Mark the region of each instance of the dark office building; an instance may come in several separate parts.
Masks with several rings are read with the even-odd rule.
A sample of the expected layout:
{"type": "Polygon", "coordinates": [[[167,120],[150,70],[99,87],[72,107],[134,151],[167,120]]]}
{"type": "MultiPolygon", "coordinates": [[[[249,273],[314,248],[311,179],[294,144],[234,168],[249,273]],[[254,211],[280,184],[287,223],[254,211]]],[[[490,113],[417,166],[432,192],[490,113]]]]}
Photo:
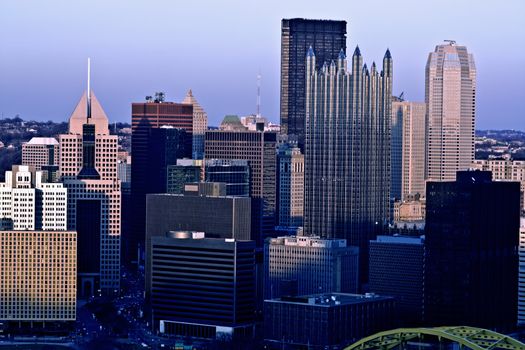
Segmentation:
{"type": "Polygon", "coordinates": [[[230,196],[250,196],[250,168],[247,160],[233,160],[211,159],[207,159],[205,165],[205,182],[218,182],[226,184],[226,194],[230,196]]]}
{"type": "Polygon", "coordinates": [[[244,336],[253,336],[255,309],[255,242],[230,239],[220,239],[206,238],[193,232],[169,232],[164,235],[155,236],[151,240],[151,253],[148,257],[150,269],[148,275],[146,294],[151,306],[151,318],[153,329],[161,333],[188,337],[209,338],[244,336]]]}
{"type": "Polygon", "coordinates": [[[277,134],[273,132],[245,131],[207,131],[205,135],[205,160],[211,159],[230,160],[246,160],[250,168],[250,195],[252,199],[252,240],[256,241],[258,245],[262,247],[264,236],[272,233],[275,225],[276,187],[276,152],[277,134]]]}
{"type": "Polygon", "coordinates": [[[131,173],[132,209],[132,229],[130,237],[123,237],[123,241],[128,240],[131,251],[126,251],[124,261],[137,261],[136,252],[140,246],[140,251],[144,251],[145,209],[145,194],[150,193],[166,192],[166,166],[170,164],[176,164],[176,158],[191,158],[193,119],[193,108],[191,104],[183,104],[168,102],[164,102],[163,94],[157,94],[155,100],[150,99],[143,103],[132,103],[132,153],[133,159],[131,173]],[[179,129],[185,130],[184,145],[180,150],[180,154],[174,154],[163,148],[165,146],[174,147],[173,138],[179,137],[174,135],[180,133],[179,129]],[[165,127],[174,127],[176,131],[162,131],[158,129],[165,127]],[[156,139],[164,133],[165,139],[156,139]],[[161,168],[164,168],[163,176],[161,168]]]}
{"type": "Polygon", "coordinates": [[[520,184],[516,182],[493,182],[489,171],[458,171],[456,182],[427,182],[427,196],[425,236],[426,255],[425,270],[425,326],[460,325],[508,331],[516,326],[517,314],[518,258],[517,253],[520,218],[520,184]]]}
{"type": "Polygon", "coordinates": [[[264,336],[266,344],[272,349],[341,349],[369,335],[394,328],[396,315],[395,310],[395,303],[393,297],[385,297],[371,294],[363,295],[334,293],[318,294],[299,297],[286,297],[264,301],[265,318],[264,323],[264,336]]]}
{"type": "Polygon", "coordinates": [[[76,218],[77,246],[82,248],[77,250],[77,271],[79,275],[87,278],[78,278],[79,286],[78,288],[80,297],[87,297],[91,295],[100,288],[99,280],[100,272],[100,245],[101,205],[101,200],[78,200],[76,203],[76,218]],[[85,289],[80,283],[87,283],[91,285],[85,289]],[[84,290],[87,290],[86,295],[83,295],[84,290]],[[88,282],[83,281],[88,280],[88,282]]]}
{"type": "Polygon", "coordinates": [[[371,292],[394,297],[396,301],[399,322],[398,326],[409,327],[422,326],[423,310],[424,272],[424,237],[394,236],[378,236],[376,240],[370,241],[369,289],[371,292]]]}
{"type": "Polygon", "coordinates": [[[306,86],[305,82],[306,70],[305,57],[310,46],[314,49],[317,56],[317,69],[321,68],[325,61],[336,60],[342,48],[346,53],[346,21],[295,19],[282,19],[281,38],[281,83],[280,106],[281,133],[290,135],[297,140],[302,151],[304,151],[305,127],[306,86]]]}
{"type": "Polygon", "coordinates": [[[184,185],[187,183],[195,183],[200,182],[201,178],[201,166],[196,165],[196,161],[189,159],[179,159],[176,165],[167,165],[167,193],[180,194],[184,194],[184,185]]]}

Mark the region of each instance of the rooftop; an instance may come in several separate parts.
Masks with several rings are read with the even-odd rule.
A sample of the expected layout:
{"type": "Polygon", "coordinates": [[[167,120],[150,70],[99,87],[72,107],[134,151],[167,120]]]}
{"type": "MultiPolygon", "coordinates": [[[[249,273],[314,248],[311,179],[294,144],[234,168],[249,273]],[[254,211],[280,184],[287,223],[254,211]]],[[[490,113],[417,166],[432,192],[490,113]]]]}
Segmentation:
{"type": "Polygon", "coordinates": [[[26,143],[26,144],[31,145],[57,145],[59,144],[57,140],[55,138],[49,137],[33,137],[31,140],[26,143]]]}
{"type": "Polygon", "coordinates": [[[332,307],[336,306],[356,304],[379,301],[394,299],[392,297],[386,296],[381,296],[373,293],[359,294],[335,293],[323,293],[321,294],[315,294],[291,297],[285,297],[266,300],[264,302],[297,304],[305,304],[322,307],[332,307]]]}

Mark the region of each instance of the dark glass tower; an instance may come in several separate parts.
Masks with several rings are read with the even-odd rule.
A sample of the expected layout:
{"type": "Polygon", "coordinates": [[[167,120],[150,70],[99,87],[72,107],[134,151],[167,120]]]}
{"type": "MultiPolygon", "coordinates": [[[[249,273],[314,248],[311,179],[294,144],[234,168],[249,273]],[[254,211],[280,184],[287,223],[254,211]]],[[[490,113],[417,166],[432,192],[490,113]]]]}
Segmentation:
{"type": "Polygon", "coordinates": [[[304,152],[305,125],[306,83],[305,85],[306,69],[305,59],[309,46],[315,50],[318,64],[316,68],[320,68],[325,61],[336,60],[341,49],[346,53],[346,21],[320,20],[314,20],[295,18],[295,19],[282,19],[281,46],[281,82],[280,115],[282,133],[290,135],[297,140],[300,148],[304,152]]]}
{"type": "Polygon", "coordinates": [[[307,56],[306,103],[305,185],[304,234],[317,235],[326,238],[343,238],[348,240],[349,245],[360,246],[360,279],[365,282],[368,277],[368,251],[369,241],[376,238],[388,221],[389,211],[390,175],[390,124],[391,114],[393,63],[389,49],[384,56],[381,70],[373,63],[369,70],[364,62],[358,47],[348,63],[342,50],[338,59],[329,63],[325,62],[321,69],[317,69],[317,57],[311,49],[307,56]]]}
{"type": "Polygon", "coordinates": [[[457,175],[457,180],[453,182],[427,182],[425,289],[425,326],[456,325],[472,326],[506,331],[516,326],[517,310],[518,261],[517,253],[520,218],[520,186],[518,182],[492,182],[490,171],[459,171],[457,175]]]}
{"type": "Polygon", "coordinates": [[[137,260],[137,247],[139,252],[144,252],[145,213],[146,193],[166,192],[166,175],[167,171],[164,167],[170,164],[176,164],[176,158],[191,158],[193,119],[193,105],[165,102],[161,99],[142,103],[132,103],[132,151],[131,184],[131,200],[132,206],[131,210],[132,232],[123,232],[129,248],[124,252],[124,261],[129,262],[137,260]],[[157,131],[164,126],[179,129],[184,129],[187,135],[183,154],[169,154],[167,150],[162,148],[161,142],[166,146],[174,144],[167,139],[159,140],[157,133],[169,133],[169,131],[157,131]],[[152,162],[164,168],[164,178],[158,176],[162,171],[152,162]],[[152,181],[163,181],[157,184],[152,181]]]}

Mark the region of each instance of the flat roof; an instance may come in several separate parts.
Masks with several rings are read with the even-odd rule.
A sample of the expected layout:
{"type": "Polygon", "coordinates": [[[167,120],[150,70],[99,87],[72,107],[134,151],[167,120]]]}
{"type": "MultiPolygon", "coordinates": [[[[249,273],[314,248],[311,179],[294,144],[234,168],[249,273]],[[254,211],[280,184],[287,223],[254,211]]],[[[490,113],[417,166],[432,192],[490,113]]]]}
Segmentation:
{"type": "Polygon", "coordinates": [[[278,298],[265,300],[265,302],[278,303],[299,304],[303,305],[304,304],[322,307],[331,307],[345,305],[364,303],[387,300],[393,300],[393,297],[387,296],[383,296],[373,293],[360,294],[338,293],[323,293],[319,294],[315,294],[299,296],[278,298]]]}

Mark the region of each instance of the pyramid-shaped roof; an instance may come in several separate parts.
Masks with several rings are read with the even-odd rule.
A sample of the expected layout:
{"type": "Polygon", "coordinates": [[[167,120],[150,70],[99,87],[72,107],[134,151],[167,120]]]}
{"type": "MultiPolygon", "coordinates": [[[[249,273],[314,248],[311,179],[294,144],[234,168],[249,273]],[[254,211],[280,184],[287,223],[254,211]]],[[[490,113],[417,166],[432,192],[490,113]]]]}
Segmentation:
{"type": "Polygon", "coordinates": [[[205,113],[204,109],[202,107],[195,98],[192,93],[192,92],[191,88],[182,102],[182,103],[187,104],[192,104],[193,106],[193,111],[199,113],[205,113]]]}
{"type": "MultiPolygon", "coordinates": [[[[100,135],[101,134],[105,135],[109,134],[108,119],[93,91],[91,91],[91,117],[89,123],[95,125],[95,133],[100,135]]],[[[85,91],[69,119],[69,133],[74,134],[82,134],[83,125],[87,123],[87,94],[85,91]]]]}

